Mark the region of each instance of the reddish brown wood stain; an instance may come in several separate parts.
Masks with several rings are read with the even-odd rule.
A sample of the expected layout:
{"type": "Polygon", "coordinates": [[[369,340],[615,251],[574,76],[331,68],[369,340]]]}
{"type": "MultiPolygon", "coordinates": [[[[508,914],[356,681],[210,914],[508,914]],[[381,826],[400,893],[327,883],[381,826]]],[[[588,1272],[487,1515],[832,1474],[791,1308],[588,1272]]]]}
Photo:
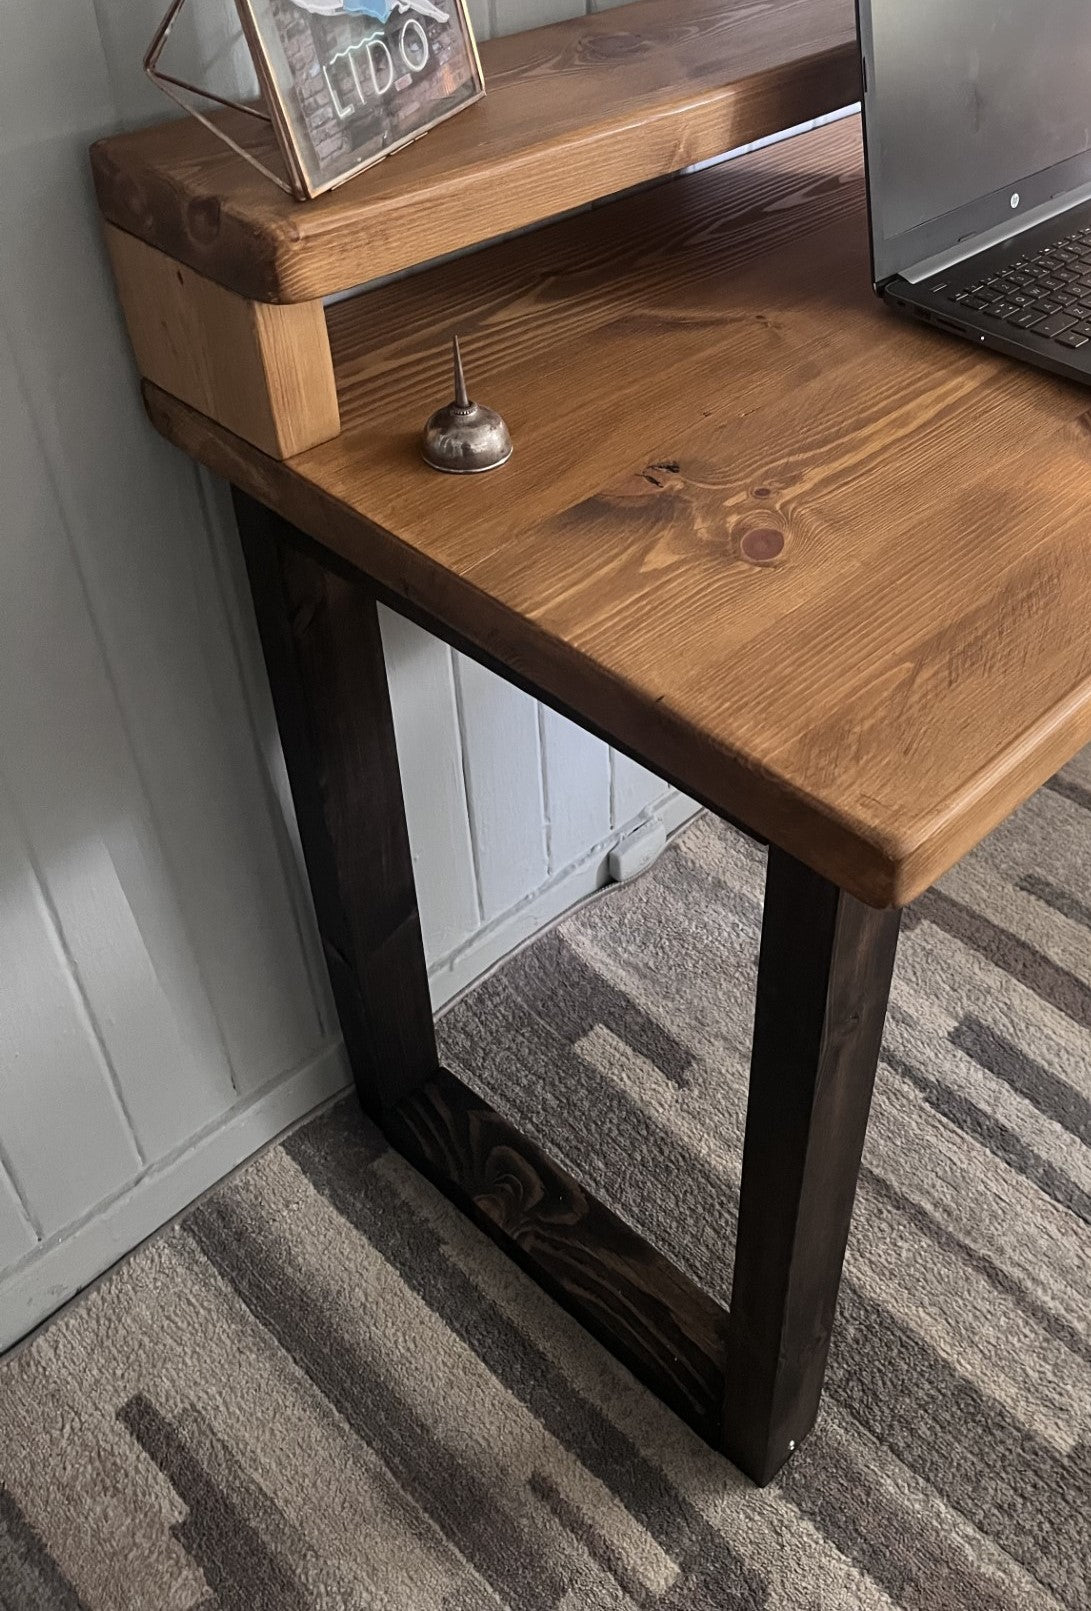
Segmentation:
{"type": "Polygon", "coordinates": [[[776,528],[756,528],[746,532],[741,540],[740,547],[743,558],[754,564],[762,565],[772,563],[779,558],[785,548],[785,534],[776,528]]]}

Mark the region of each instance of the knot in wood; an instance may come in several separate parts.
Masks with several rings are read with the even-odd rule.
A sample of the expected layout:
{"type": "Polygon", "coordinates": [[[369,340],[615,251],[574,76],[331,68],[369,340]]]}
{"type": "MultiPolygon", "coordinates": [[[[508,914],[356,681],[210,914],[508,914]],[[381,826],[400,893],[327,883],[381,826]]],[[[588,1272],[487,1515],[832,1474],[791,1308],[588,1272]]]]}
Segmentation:
{"type": "Polygon", "coordinates": [[[748,530],[741,538],[740,549],[743,558],[756,565],[768,565],[774,563],[783,553],[786,543],[785,532],[773,527],[761,527],[748,530]]]}

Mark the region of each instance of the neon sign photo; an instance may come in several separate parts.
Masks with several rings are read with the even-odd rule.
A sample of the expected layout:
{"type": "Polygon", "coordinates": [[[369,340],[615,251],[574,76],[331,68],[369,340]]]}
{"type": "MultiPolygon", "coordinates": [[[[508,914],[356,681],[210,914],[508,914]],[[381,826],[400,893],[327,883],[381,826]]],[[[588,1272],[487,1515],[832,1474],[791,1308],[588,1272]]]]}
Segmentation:
{"type": "Polygon", "coordinates": [[[311,198],[346,180],[481,98],[485,87],[465,0],[251,0],[236,0],[297,194],[311,198]]]}

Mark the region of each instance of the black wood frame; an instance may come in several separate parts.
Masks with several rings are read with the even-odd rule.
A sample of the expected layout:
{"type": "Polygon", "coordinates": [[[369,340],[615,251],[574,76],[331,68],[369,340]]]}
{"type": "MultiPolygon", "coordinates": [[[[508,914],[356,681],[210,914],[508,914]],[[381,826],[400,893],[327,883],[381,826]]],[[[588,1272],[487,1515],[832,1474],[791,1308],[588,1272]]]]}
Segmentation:
{"type": "Polygon", "coordinates": [[[403,1152],[693,1426],[759,1484],[768,1482],[812,1427],[818,1409],[898,937],[900,913],[869,908],[774,846],[769,853],[732,1299],[726,1312],[439,1065],[376,605],[381,600],[602,737],[611,738],[410,602],[384,594],[365,576],[238,490],[235,506],[321,936],[350,1060],[362,1104],[403,1152]]]}

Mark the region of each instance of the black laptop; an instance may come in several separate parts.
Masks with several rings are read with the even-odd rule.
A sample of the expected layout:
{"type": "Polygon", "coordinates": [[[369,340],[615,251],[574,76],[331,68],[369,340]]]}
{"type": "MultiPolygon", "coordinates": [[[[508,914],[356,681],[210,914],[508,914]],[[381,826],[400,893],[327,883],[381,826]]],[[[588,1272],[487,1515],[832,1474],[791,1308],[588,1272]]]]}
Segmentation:
{"type": "Polygon", "coordinates": [[[876,290],[896,308],[940,328],[1071,378],[1091,381],[1091,0],[858,0],[873,267],[876,290]]]}

